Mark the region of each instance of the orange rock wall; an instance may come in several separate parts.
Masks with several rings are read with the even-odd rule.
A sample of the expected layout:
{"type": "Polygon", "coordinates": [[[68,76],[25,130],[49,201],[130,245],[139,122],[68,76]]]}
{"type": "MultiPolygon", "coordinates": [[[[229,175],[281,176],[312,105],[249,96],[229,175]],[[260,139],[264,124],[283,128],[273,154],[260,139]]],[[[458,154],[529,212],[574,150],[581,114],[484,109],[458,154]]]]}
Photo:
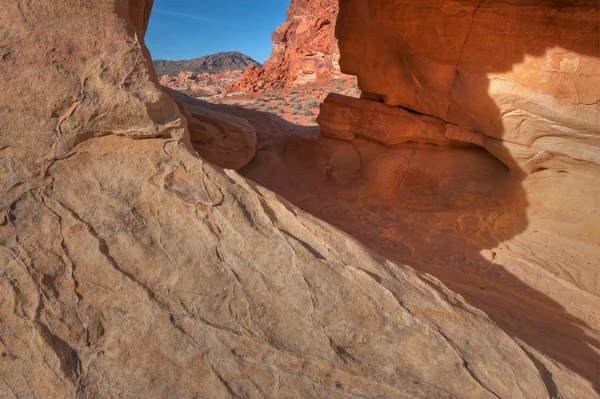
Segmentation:
{"type": "Polygon", "coordinates": [[[226,92],[251,91],[257,91],[277,87],[283,85],[300,85],[323,79],[329,79],[339,75],[339,51],[334,34],[336,21],[339,10],[338,0],[318,0],[314,1],[300,0],[293,0],[287,12],[287,19],[285,23],[278,27],[271,37],[274,45],[271,56],[262,68],[253,65],[248,68],[240,80],[229,87],[226,92]]]}
{"type": "Polygon", "coordinates": [[[340,62],[343,73],[357,75],[362,92],[378,94],[387,105],[399,106],[448,121],[483,135],[492,153],[506,153],[500,159],[513,158],[512,168],[531,172],[544,168],[560,170],[568,166],[586,170],[600,165],[600,119],[599,4],[596,0],[571,1],[425,0],[417,2],[405,0],[343,0],[338,22],[337,35],[342,56],[340,62]]]}

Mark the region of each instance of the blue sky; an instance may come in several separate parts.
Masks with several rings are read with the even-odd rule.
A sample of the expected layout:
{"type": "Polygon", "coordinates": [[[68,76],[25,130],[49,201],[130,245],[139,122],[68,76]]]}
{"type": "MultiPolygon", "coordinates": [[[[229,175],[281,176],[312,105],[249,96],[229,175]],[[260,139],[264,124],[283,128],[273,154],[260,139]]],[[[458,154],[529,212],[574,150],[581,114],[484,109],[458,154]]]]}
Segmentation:
{"type": "Polygon", "coordinates": [[[272,47],[270,39],[274,29],[286,20],[285,12],[291,0],[155,0],[146,38],[146,43],[151,52],[153,59],[184,60],[224,51],[239,51],[262,63],[269,57],[272,47]]]}

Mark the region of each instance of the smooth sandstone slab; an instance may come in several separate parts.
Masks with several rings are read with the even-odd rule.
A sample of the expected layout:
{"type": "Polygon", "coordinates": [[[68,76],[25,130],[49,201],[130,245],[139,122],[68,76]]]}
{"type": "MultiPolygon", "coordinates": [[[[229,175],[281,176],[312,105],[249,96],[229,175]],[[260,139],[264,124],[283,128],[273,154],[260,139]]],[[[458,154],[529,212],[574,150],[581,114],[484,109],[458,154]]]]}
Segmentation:
{"type": "Polygon", "coordinates": [[[191,145],[196,152],[206,160],[222,168],[237,170],[247,165],[256,153],[257,139],[255,130],[246,119],[240,118],[221,112],[216,111],[207,104],[170,89],[165,89],[177,103],[181,112],[186,119],[191,145]]]}
{"type": "Polygon", "coordinates": [[[483,146],[483,140],[481,136],[473,132],[430,116],[416,114],[399,107],[389,106],[383,103],[350,97],[331,93],[321,105],[321,110],[317,120],[323,135],[330,137],[351,140],[358,136],[374,140],[387,145],[395,145],[411,141],[428,143],[440,145],[466,145],[470,144],[483,146]]]}

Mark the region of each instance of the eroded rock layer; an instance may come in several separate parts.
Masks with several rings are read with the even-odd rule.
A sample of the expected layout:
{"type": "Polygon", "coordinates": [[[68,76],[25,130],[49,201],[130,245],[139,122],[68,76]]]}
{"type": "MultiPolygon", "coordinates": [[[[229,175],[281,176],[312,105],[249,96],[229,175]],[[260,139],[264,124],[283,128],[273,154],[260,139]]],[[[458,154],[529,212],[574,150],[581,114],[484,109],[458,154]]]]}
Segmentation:
{"type": "Polygon", "coordinates": [[[440,118],[483,135],[515,161],[511,168],[531,172],[544,169],[563,170],[567,168],[583,169],[588,173],[596,173],[600,162],[600,87],[599,4],[594,0],[572,1],[539,0],[531,1],[471,0],[465,1],[426,0],[417,2],[406,0],[346,0],[341,9],[337,34],[342,55],[340,62],[343,72],[358,76],[360,90],[375,94],[389,105],[395,105],[440,118]]]}
{"type": "Polygon", "coordinates": [[[259,135],[258,152],[242,174],[276,191],[309,212],[341,228],[380,253],[434,275],[484,311],[509,334],[523,340],[599,387],[599,338],[600,181],[599,78],[599,6],[597,2],[523,1],[383,1],[349,0],[341,3],[338,31],[342,72],[356,75],[363,93],[361,100],[332,95],[321,105],[320,133],[259,135]]]}
{"type": "Polygon", "coordinates": [[[330,137],[348,140],[354,140],[357,136],[371,139],[390,146],[404,143],[418,141],[429,144],[438,145],[473,145],[484,146],[484,140],[482,136],[474,132],[434,117],[414,113],[400,107],[390,106],[382,103],[330,93],[321,105],[318,120],[322,135],[330,137]]]}
{"type": "Polygon", "coordinates": [[[254,65],[249,66],[240,79],[227,88],[225,92],[259,91],[276,87],[301,85],[321,80],[326,80],[339,76],[339,50],[334,33],[339,7],[338,0],[292,0],[287,12],[287,21],[276,29],[272,36],[272,41],[274,45],[271,56],[262,67],[254,65]]]}
{"type": "Polygon", "coordinates": [[[176,76],[162,75],[159,80],[161,85],[168,88],[189,94],[196,97],[207,97],[221,94],[223,90],[241,77],[242,72],[238,71],[232,71],[216,74],[206,74],[208,73],[196,74],[191,72],[181,71],[176,76]]]}
{"type": "MultiPolygon", "coordinates": [[[[214,124],[216,140],[228,141],[217,114],[182,103],[180,107],[159,86],[142,39],[153,2],[140,0],[93,2],[58,0],[51,2],[0,2],[2,41],[0,112],[0,339],[0,396],[8,398],[269,397],[504,398],[559,397],[596,398],[591,378],[566,360],[590,359],[580,349],[587,341],[571,346],[572,359],[560,359],[545,346],[537,346],[497,322],[432,276],[372,253],[348,235],[307,214],[266,189],[203,161],[192,148],[194,122],[201,125],[200,142],[214,124]]],[[[267,115],[251,114],[244,123],[232,117],[222,123],[258,137],[259,143],[292,129],[267,115]]],[[[338,180],[355,161],[351,152],[339,152],[340,142],[353,148],[353,142],[315,138],[298,142],[329,145],[336,155],[327,175],[338,180]]],[[[506,167],[481,149],[478,154],[466,157],[447,155],[467,170],[473,157],[481,157],[481,177],[503,177],[511,187],[506,167]]],[[[435,209],[436,194],[421,202],[419,173],[432,158],[407,157],[407,164],[420,163],[413,177],[404,179],[414,196],[413,208],[435,209]]],[[[465,209],[500,195],[472,184],[468,198],[443,197],[449,204],[462,203],[465,209]]],[[[570,301],[580,304],[580,277],[574,274],[570,301]]],[[[541,337],[548,341],[569,330],[552,325],[541,337]]],[[[324,157],[320,157],[304,170],[318,179],[324,157]]],[[[593,309],[582,312],[590,325],[595,325],[593,309]]],[[[242,115],[225,108],[205,105],[208,110],[242,115]]],[[[595,304],[594,287],[586,287],[590,304],[595,304]]],[[[522,317],[515,324],[539,326],[522,317]]],[[[469,220],[461,220],[464,230],[475,227],[469,220]]],[[[446,169],[449,187],[455,175],[446,169]]],[[[514,204],[514,196],[498,204],[514,204]]],[[[490,304],[502,302],[492,294],[490,304]]],[[[565,314],[575,314],[575,304],[565,314]]]]}

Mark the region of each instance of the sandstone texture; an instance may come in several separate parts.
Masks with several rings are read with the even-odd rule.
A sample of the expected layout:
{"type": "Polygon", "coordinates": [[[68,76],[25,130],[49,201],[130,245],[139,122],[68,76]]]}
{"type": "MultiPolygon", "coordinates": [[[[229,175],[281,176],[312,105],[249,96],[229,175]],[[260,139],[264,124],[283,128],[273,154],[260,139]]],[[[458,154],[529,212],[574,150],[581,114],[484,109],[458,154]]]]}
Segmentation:
{"type": "Polygon", "coordinates": [[[390,146],[409,142],[419,142],[436,145],[474,145],[483,146],[483,138],[474,132],[433,117],[415,113],[399,107],[389,106],[383,103],[354,98],[332,93],[323,101],[317,121],[324,136],[348,140],[354,140],[357,136],[371,139],[390,146]]]}
{"type": "MultiPolygon", "coordinates": [[[[589,381],[597,389],[599,382],[600,278],[600,169],[597,157],[600,152],[599,53],[598,2],[515,1],[381,1],[351,0],[342,2],[337,26],[342,72],[357,75],[362,99],[331,95],[322,104],[318,122],[321,129],[308,133],[259,135],[257,156],[240,173],[275,191],[312,214],[340,228],[379,253],[433,275],[490,316],[504,331],[522,340],[589,381]]],[[[569,396],[558,383],[549,397],[569,396]]]]}
{"type": "Polygon", "coordinates": [[[292,0],[287,12],[287,21],[277,28],[271,37],[274,45],[271,56],[262,67],[255,65],[250,65],[239,80],[226,89],[226,92],[252,92],[287,86],[299,86],[321,80],[326,80],[340,76],[339,62],[339,50],[334,33],[339,9],[338,0],[292,0]]]}
{"type": "Polygon", "coordinates": [[[188,134],[189,142],[193,148],[202,158],[223,168],[238,170],[247,165],[255,155],[257,144],[257,138],[255,130],[246,119],[233,116],[210,108],[208,104],[199,101],[173,90],[167,89],[167,91],[177,103],[182,114],[187,119],[188,134]]]}
{"type": "Polygon", "coordinates": [[[496,147],[514,160],[511,169],[520,169],[528,173],[545,169],[561,170],[571,168],[597,173],[600,139],[600,79],[598,2],[593,0],[573,1],[519,1],[481,0],[459,1],[429,0],[416,2],[397,0],[347,0],[340,15],[337,34],[342,55],[340,63],[344,72],[358,76],[361,91],[378,95],[386,104],[398,106],[442,119],[473,131],[490,141],[488,147],[496,147]]]}
{"type": "MultiPolygon", "coordinates": [[[[565,171],[544,170],[524,178],[480,146],[438,146],[420,142],[391,145],[360,138],[322,138],[318,129],[299,129],[265,113],[203,103],[161,88],[143,40],[153,0],[109,0],[91,3],[72,0],[0,2],[0,84],[0,268],[0,398],[351,398],[597,398],[598,264],[598,185],[592,172],[558,156],[565,171]],[[232,170],[212,165],[236,161],[243,174],[273,187],[297,204],[354,235],[366,245],[232,170]],[[558,190],[577,194],[572,198],[556,195],[558,190]]],[[[384,2],[387,16],[402,12],[402,2],[384,2]]],[[[351,0],[344,16],[355,18],[351,0]]],[[[448,128],[426,131],[447,136],[448,128]]],[[[581,107],[594,115],[596,104],[581,107]]],[[[376,14],[368,23],[379,25],[376,14]]]]}

